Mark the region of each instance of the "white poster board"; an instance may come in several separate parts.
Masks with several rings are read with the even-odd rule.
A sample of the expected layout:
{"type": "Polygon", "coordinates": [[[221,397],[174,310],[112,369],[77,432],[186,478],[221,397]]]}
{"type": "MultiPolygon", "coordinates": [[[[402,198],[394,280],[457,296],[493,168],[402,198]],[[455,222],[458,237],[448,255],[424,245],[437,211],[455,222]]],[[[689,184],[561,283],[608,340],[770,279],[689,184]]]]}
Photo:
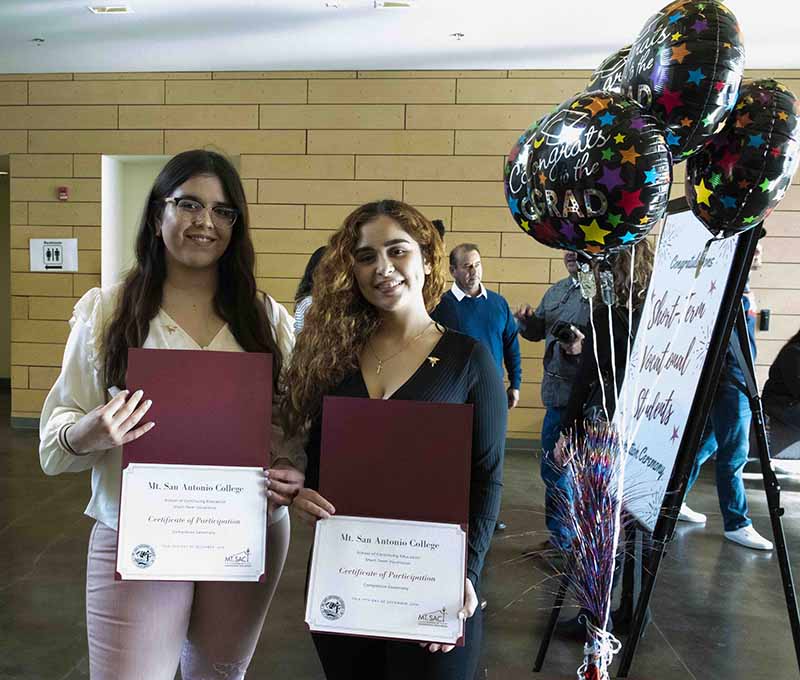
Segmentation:
{"type": "Polygon", "coordinates": [[[710,237],[709,233],[690,210],[668,217],[659,242],[652,276],[614,420],[623,438],[631,441],[625,469],[624,486],[625,506],[650,532],[654,529],[676,459],[717,319],[738,239],[734,237],[714,242],[707,253],[700,273],[696,277],[697,263],[710,237]]]}

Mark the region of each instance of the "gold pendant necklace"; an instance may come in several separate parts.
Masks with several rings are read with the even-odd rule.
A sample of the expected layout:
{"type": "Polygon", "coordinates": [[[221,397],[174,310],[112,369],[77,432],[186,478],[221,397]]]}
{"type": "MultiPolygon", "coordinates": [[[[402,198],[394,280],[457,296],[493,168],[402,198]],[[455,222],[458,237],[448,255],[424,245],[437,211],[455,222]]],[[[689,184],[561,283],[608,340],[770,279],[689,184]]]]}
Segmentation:
{"type": "Polygon", "coordinates": [[[370,341],[367,343],[371,351],[377,362],[376,373],[378,376],[381,372],[384,364],[399,355],[407,349],[424,335],[434,323],[432,320],[421,332],[410,340],[395,353],[383,359],[379,358],[370,341]]]}

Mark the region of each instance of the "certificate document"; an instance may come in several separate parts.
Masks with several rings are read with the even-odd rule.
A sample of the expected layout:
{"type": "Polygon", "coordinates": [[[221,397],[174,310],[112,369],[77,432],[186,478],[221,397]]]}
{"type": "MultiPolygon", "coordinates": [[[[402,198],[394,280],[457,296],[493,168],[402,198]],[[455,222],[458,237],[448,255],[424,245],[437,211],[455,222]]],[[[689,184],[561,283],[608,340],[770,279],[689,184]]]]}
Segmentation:
{"type": "Polygon", "coordinates": [[[312,631],[455,644],[463,635],[463,623],[457,615],[464,602],[466,534],[460,525],[452,524],[335,515],[329,519],[317,521],[307,600],[306,621],[312,631]]]}
{"type": "Polygon", "coordinates": [[[267,505],[263,468],[199,465],[131,463],[123,470],[116,572],[126,580],[228,581],[259,581],[264,576],[267,526],[267,505]]]}

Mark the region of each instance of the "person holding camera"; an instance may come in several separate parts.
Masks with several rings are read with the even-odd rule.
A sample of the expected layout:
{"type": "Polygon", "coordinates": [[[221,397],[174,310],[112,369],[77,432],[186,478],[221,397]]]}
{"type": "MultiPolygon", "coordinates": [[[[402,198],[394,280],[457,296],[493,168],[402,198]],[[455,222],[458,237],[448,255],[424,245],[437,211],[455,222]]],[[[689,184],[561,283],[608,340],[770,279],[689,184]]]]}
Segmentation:
{"type": "Polygon", "coordinates": [[[578,255],[573,252],[565,252],[564,261],[568,276],[554,284],[548,289],[536,309],[529,305],[524,305],[515,313],[522,337],[535,342],[545,340],[544,367],[541,390],[542,401],[546,409],[541,435],[542,453],[540,470],[545,487],[545,520],[550,536],[544,547],[563,546],[571,540],[569,531],[559,523],[555,511],[555,502],[560,489],[564,491],[564,476],[562,468],[554,463],[553,454],[560,433],[561,419],[568,401],[577,370],[586,328],[589,322],[589,304],[582,296],[577,279],[578,255]]]}

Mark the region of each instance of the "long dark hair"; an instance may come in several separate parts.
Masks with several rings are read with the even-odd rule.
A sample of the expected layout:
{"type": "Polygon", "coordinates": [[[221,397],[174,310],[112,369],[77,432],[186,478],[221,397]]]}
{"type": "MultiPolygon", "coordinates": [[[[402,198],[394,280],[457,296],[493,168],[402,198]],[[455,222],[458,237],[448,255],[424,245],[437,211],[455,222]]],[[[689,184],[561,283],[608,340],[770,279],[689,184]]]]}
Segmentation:
{"type": "Polygon", "coordinates": [[[295,303],[312,294],[311,293],[313,284],[313,273],[326,250],[326,246],[321,246],[311,255],[308,261],[303,275],[295,294],[295,303]]]}
{"type": "Polygon", "coordinates": [[[218,262],[218,285],[214,299],[215,312],[226,322],[239,345],[247,352],[271,353],[273,358],[273,387],[277,391],[283,359],[271,326],[267,319],[264,303],[259,297],[254,274],[255,254],[250,236],[248,207],[239,175],[229,161],[219,153],[203,150],[191,150],[179,154],[172,158],[159,173],[147,198],[135,243],[136,263],[127,274],[121,289],[118,303],[104,339],[104,377],[107,386],[124,386],[127,367],[127,350],[131,347],[141,347],[148,335],[150,322],[157,314],[162,302],[163,287],[167,272],[163,240],[155,232],[162,218],[166,199],[182,184],[197,175],[214,176],[220,180],[228,202],[240,213],[232,231],[230,243],[218,262]]]}

